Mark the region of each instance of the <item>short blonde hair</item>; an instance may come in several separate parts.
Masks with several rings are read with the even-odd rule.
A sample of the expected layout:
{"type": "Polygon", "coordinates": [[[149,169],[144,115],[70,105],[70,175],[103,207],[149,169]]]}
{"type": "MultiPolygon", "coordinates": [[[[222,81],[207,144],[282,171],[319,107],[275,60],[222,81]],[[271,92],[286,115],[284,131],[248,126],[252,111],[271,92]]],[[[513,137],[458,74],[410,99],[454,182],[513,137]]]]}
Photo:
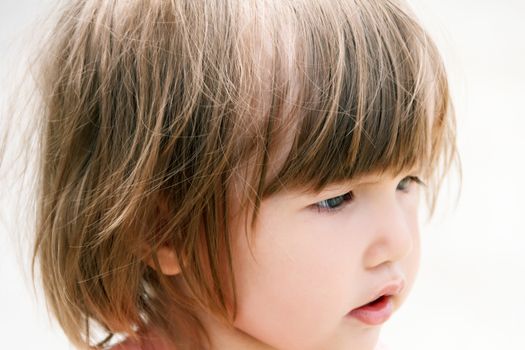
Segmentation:
{"type": "Polygon", "coordinates": [[[327,184],[377,171],[400,172],[419,165],[427,178],[430,212],[434,210],[439,185],[456,157],[455,122],[445,70],[435,45],[404,5],[395,0],[333,0],[161,1],[74,0],[65,6],[41,61],[41,84],[44,124],[41,134],[42,148],[39,177],[38,221],[33,264],[39,267],[48,303],[68,337],[78,346],[104,346],[115,332],[135,337],[148,326],[163,332],[178,349],[202,348],[208,339],[195,311],[206,309],[230,323],[235,317],[235,288],[228,222],[229,187],[234,179],[244,179],[242,203],[253,206],[255,218],[260,201],[284,188],[320,189],[327,184]],[[181,264],[181,277],[168,278],[143,263],[150,256],[156,262],[156,250],[165,243],[173,247],[181,264]],[[101,327],[109,337],[99,342],[90,331],[93,324],[101,327]],[[159,203],[166,203],[167,215],[159,215],[159,203]],[[181,278],[188,291],[181,291],[181,278]]]}

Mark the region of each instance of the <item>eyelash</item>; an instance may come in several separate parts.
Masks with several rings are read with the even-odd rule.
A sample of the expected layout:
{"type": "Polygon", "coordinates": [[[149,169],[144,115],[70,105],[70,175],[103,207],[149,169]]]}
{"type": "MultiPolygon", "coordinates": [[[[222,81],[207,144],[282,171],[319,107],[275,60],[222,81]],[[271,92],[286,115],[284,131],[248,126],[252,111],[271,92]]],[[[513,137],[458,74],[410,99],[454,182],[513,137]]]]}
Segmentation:
{"type": "MultiPolygon", "coordinates": [[[[314,206],[319,212],[334,212],[340,210],[344,204],[349,202],[354,199],[354,195],[352,191],[350,192],[315,203],[314,206]]],[[[400,181],[398,185],[398,190],[400,184],[406,181],[410,182],[404,189],[400,189],[404,192],[407,192],[408,187],[412,181],[416,184],[426,186],[422,180],[416,176],[407,176],[400,181]]]]}

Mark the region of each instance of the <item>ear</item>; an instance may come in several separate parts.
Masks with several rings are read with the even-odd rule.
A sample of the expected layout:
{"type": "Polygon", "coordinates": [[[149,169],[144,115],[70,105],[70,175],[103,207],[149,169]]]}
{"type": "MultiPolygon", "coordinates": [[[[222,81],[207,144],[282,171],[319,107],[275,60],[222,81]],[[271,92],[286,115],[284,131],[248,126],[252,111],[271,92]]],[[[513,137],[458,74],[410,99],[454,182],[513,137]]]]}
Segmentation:
{"type": "MultiPolygon", "coordinates": [[[[164,245],[157,250],[158,266],[163,274],[172,276],[176,275],[180,273],[180,266],[174,249],[168,246],[164,245]]],[[[152,268],[157,270],[157,266],[151,256],[144,261],[152,268]]]]}
{"type": "MultiPolygon", "coordinates": [[[[156,254],[158,262],[158,266],[155,262],[151,253],[151,247],[147,247],[148,253],[148,257],[143,261],[147,264],[152,268],[156,270],[160,267],[160,270],[163,274],[173,276],[179,274],[181,271],[179,262],[176,253],[174,249],[171,245],[167,244],[163,244],[157,249],[156,254]]],[[[168,217],[169,213],[167,200],[163,197],[160,198],[158,206],[157,213],[159,217],[159,221],[163,222],[164,218],[168,217]]]]}

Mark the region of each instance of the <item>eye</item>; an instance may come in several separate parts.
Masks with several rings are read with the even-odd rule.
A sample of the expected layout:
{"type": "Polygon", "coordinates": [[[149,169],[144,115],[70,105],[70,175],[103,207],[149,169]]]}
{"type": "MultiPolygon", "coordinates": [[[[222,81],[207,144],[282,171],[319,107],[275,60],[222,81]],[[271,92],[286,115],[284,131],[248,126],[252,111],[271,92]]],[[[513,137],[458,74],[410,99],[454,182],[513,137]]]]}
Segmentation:
{"type": "Polygon", "coordinates": [[[328,212],[337,210],[343,207],[346,203],[350,202],[353,198],[353,194],[352,192],[348,192],[348,193],[334,197],[315,203],[314,206],[318,211],[324,211],[328,212]]]}
{"type": "Polygon", "coordinates": [[[397,190],[400,190],[406,192],[408,191],[408,189],[412,183],[415,183],[421,185],[426,185],[416,176],[407,176],[400,181],[397,187],[397,190]]]}

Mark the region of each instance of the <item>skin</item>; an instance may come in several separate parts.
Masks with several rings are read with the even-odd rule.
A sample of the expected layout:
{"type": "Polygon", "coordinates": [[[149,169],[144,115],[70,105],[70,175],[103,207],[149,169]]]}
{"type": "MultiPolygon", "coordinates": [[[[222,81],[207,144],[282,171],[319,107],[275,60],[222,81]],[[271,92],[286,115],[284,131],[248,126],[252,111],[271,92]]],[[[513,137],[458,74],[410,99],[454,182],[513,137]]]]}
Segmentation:
{"type": "Polygon", "coordinates": [[[389,282],[402,280],[405,288],[397,295],[393,296],[394,310],[398,309],[405,299],[415,279],[419,263],[420,251],[418,220],[419,184],[406,178],[416,173],[408,172],[395,176],[386,174],[365,176],[357,181],[332,185],[317,194],[298,191],[281,192],[263,201],[254,231],[245,232],[244,220],[246,214],[234,205],[232,219],[234,233],[238,239],[235,243],[233,264],[237,287],[238,315],[231,329],[224,326],[206,314],[201,315],[212,339],[214,349],[269,349],[292,350],[348,349],[371,350],[376,346],[381,326],[367,325],[347,315],[349,311],[370,302],[378,291],[389,282]],[[326,210],[329,198],[339,206],[334,210],[326,210]],[[354,195],[341,202],[339,197],[350,192],[354,195]],[[246,237],[254,237],[252,242],[246,237]]]}

